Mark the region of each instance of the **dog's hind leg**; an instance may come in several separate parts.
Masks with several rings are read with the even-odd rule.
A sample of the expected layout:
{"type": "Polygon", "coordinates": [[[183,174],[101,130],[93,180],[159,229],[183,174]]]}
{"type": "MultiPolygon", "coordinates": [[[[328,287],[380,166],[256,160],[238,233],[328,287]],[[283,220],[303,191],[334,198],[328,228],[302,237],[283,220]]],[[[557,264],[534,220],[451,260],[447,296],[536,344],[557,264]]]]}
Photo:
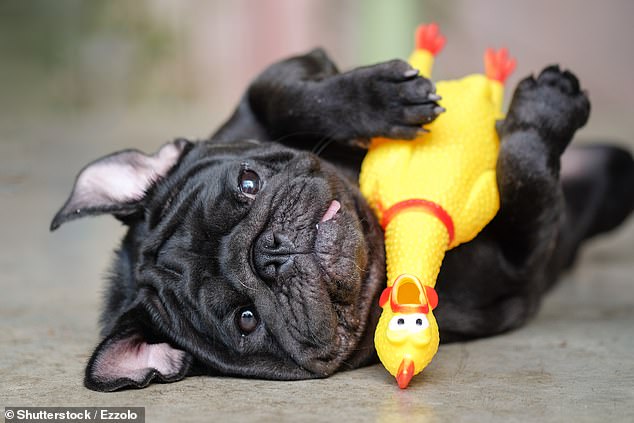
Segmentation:
{"type": "MultiPolygon", "coordinates": [[[[576,130],[585,124],[589,116],[590,104],[585,94],[581,91],[576,77],[567,71],[561,72],[558,67],[552,66],[543,70],[537,78],[529,77],[520,82],[516,90],[507,116],[500,129],[501,144],[497,170],[501,204],[499,212],[491,224],[489,229],[499,244],[503,255],[511,265],[519,269],[538,267],[553,256],[561,254],[557,245],[560,234],[565,227],[566,217],[564,197],[559,179],[560,159],[576,130]]],[[[529,288],[540,294],[549,284],[549,276],[535,279],[538,285],[529,288]]]]}

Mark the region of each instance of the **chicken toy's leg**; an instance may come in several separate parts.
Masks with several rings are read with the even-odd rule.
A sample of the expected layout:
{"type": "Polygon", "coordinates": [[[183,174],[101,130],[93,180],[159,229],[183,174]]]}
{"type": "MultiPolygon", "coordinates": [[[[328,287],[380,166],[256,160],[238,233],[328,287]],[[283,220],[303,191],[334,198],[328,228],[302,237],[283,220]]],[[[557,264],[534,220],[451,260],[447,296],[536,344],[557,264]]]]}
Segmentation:
{"type": "Polygon", "coordinates": [[[516,64],[516,60],[509,56],[507,48],[502,48],[496,51],[490,48],[485,51],[484,59],[485,73],[488,79],[494,83],[491,86],[491,101],[493,102],[495,110],[499,112],[498,118],[502,118],[503,84],[511,73],[515,70],[516,64]]]}
{"type": "Polygon", "coordinates": [[[438,24],[432,23],[427,25],[420,25],[417,29],[415,35],[415,48],[408,60],[412,67],[418,69],[421,75],[427,78],[431,78],[432,68],[435,56],[441,51],[445,44],[446,40],[444,36],[439,31],[438,24]]]}

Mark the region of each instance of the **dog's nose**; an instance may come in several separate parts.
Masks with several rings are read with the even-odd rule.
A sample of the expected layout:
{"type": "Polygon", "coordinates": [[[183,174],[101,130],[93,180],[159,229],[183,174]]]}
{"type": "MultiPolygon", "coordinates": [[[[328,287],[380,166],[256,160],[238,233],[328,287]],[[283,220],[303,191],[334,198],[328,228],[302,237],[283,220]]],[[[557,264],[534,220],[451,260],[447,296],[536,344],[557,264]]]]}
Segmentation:
{"type": "Polygon", "coordinates": [[[256,240],[253,251],[253,261],[255,269],[262,279],[270,282],[275,280],[285,269],[289,265],[293,244],[288,235],[282,232],[266,231],[256,240]]]}

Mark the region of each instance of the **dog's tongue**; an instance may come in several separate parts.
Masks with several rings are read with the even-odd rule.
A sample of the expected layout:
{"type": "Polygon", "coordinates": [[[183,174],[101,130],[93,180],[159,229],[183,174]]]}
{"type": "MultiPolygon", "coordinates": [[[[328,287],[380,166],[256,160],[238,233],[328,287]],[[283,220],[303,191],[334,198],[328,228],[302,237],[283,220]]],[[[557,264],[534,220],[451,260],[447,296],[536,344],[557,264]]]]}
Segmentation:
{"type": "Polygon", "coordinates": [[[341,205],[337,200],[333,200],[329,206],[327,210],[323,216],[320,221],[320,223],[325,222],[332,219],[334,217],[341,207],[341,205]]]}

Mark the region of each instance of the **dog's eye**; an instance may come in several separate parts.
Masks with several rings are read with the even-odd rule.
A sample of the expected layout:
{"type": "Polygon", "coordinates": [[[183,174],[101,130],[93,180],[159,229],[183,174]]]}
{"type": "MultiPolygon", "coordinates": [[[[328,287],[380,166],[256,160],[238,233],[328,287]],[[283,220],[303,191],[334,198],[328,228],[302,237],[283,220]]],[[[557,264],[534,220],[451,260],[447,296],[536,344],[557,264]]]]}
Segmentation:
{"type": "Polygon", "coordinates": [[[238,181],[238,185],[241,192],[246,196],[253,199],[259,191],[261,187],[261,179],[257,173],[244,167],[241,171],[240,176],[238,181]]]}
{"type": "Polygon", "coordinates": [[[259,320],[254,310],[250,307],[244,307],[237,312],[236,318],[236,322],[239,329],[243,336],[252,333],[257,327],[259,323],[259,320]]]}

